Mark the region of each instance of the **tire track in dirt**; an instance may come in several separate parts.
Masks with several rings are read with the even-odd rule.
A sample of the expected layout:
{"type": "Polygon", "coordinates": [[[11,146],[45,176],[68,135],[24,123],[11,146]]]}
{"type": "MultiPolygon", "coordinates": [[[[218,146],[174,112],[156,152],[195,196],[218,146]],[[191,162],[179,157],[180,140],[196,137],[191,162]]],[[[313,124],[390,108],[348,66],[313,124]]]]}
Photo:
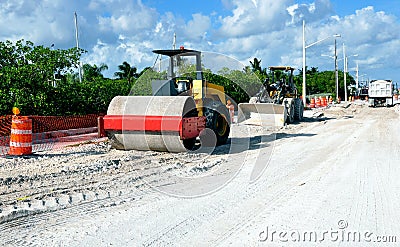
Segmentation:
{"type": "MultiPolygon", "coordinates": [[[[62,224],[68,220],[71,215],[77,218],[98,214],[100,212],[110,210],[106,207],[118,205],[115,201],[119,201],[124,203],[133,199],[154,194],[154,189],[147,188],[149,184],[161,186],[169,180],[169,173],[182,168],[173,164],[175,158],[168,154],[163,155],[156,155],[158,160],[153,161],[153,155],[148,155],[138,161],[143,165],[139,165],[137,160],[125,162],[128,166],[130,162],[133,168],[128,172],[120,172],[115,175],[99,181],[97,187],[92,187],[96,189],[88,190],[85,184],[73,187],[69,185],[74,183],[63,184],[63,187],[68,188],[68,191],[77,190],[82,187],[83,194],[91,194],[89,199],[79,201],[77,205],[64,200],[64,203],[54,208],[43,208],[35,212],[22,212],[22,215],[11,216],[10,221],[0,225],[0,229],[3,233],[0,239],[8,244],[23,243],[25,244],[29,242],[17,242],[16,237],[24,237],[24,231],[28,236],[30,231],[25,229],[41,227],[47,228],[53,226],[62,224]],[[59,219],[56,224],[49,224],[48,220],[52,217],[59,219]],[[139,195],[133,191],[147,187],[146,191],[139,195]],[[15,231],[19,231],[22,235],[14,236],[11,234],[15,231]],[[15,220],[14,218],[25,216],[30,214],[30,217],[25,217],[15,220]],[[15,237],[12,240],[6,239],[11,236],[15,237]],[[109,194],[114,193],[118,191],[118,195],[109,194]],[[108,204],[109,206],[104,207],[104,203],[108,204]],[[92,195],[97,193],[97,196],[92,195]]],[[[48,201],[56,199],[53,195],[48,201]]],[[[69,183],[74,181],[70,178],[68,178],[69,183]]]]}
{"type": "MultiPolygon", "coordinates": [[[[363,232],[365,230],[376,233],[386,232],[386,228],[391,234],[390,229],[396,229],[399,216],[396,212],[396,206],[391,201],[395,192],[393,186],[397,183],[391,174],[399,174],[398,169],[393,169],[393,161],[386,156],[393,149],[398,150],[399,146],[389,131],[396,129],[392,117],[391,109],[372,109],[368,111],[369,115],[364,117],[363,124],[369,126],[360,135],[360,140],[354,144],[352,158],[349,162],[351,166],[355,166],[354,173],[354,186],[351,195],[354,201],[349,208],[348,216],[349,230],[359,231],[363,232]]],[[[393,151],[398,160],[400,159],[399,154],[393,151]]]]}
{"type": "MultiPolygon", "coordinates": [[[[313,154],[312,156],[319,157],[324,156],[324,161],[314,167],[307,166],[311,170],[304,170],[302,174],[293,176],[292,186],[287,187],[287,193],[279,194],[279,193],[272,195],[278,199],[276,200],[271,200],[279,205],[289,201],[293,197],[303,184],[313,181],[317,181],[322,176],[329,174],[336,167],[329,165],[338,160],[337,153],[331,151],[330,147],[332,143],[326,143],[318,149],[319,151],[313,154]]],[[[247,202],[250,206],[250,208],[241,211],[249,212],[240,217],[235,226],[226,231],[226,233],[220,238],[215,240],[213,245],[217,245],[227,242],[231,236],[236,235],[244,229],[249,228],[249,223],[245,226],[242,222],[251,222],[259,218],[266,217],[275,211],[275,207],[257,204],[256,201],[262,201],[263,199],[258,198],[253,202],[247,202]],[[261,205],[258,207],[253,207],[253,205],[261,205]]],[[[321,202],[317,196],[305,202],[300,206],[299,211],[302,212],[311,212],[321,202]]],[[[343,150],[351,144],[353,136],[350,135],[340,146],[336,146],[335,148],[343,150]]],[[[290,225],[291,222],[280,221],[280,224],[285,225],[290,225]]],[[[317,189],[319,194],[323,195],[325,191],[317,189]]],[[[306,156],[298,156],[301,157],[308,157],[306,156]]],[[[307,158],[312,160],[312,157],[307,158]]],[[[288,162],[294,162],[289,160],[288,162]]],[[[221,223],[225,221],[225,218],[221,223]]]]}
{"type": "MultiPolygon", "coordinates": [[[[244,226],[242,222],[251,221],[260,217],[256,214],[262,212],[264,216],[269,215],[274,211],[275,211],[274,207],[265,206],[267,207],[260,206],[259,208],[250,206],[250,208],[240,210],[249,213],[242,217],[236,217],[235,213],[235,219],[238,223],[224,234],[221,238],[215,241],[214,244],[217,245],[221,243],[227,244],[228,239],[233,235],[235,235],[239,232],[248,227],[248,225],[244,226]]],[[[337,153],[331,151],[331,149],[324,146],[318,150],[320,151],[314,156],[318,156],[323,153],[323,155],[326,160],[322,162],[320,166],[316,167],[316,173],[311,176],[307,175],[300,179],[296,182],[306,181],[319,180],[320,176],[328,175],[330,171],[335,168],[330,164],[334,164],[338,158],[337,153]],[[326,150],[326,153],[321,152],[322,148],[326,150]]],[[[353,138],[364,130],[359,130],[358,132],[348,136],[347,140],[344,140],[342,145],[337,146],[336,144],[335,148],[341,150],[345,150],[354,143],[353,138]]],[[[301,207],[301,212],[309,212],[310,208],[315,210],[315,206],[321,202],[318,200],[313,200],[311,197],[311,201],[307,201],[304,206],[301,207]]],[[[284,194],[284,197],[280,197],[280,195],[273,195],[277,198],[277,201],[283,202],[287,200],[286,195],[291,195],[294,193],[284,194]]],[[[344,159],[350,155],[350,151],[347,151],[347,153],[343,153],[339,159],[344,159]]],[[[291,192],[295,192],[298,187],[295,182],[291,192]]],[[[224,218],[220,222],[220,224],[213,224],[218,225],[224,224],[228,219],[224,218]]],[[[322,195],[321,198],[325,194],[323,190],[320,190],[318,194],[322,195]]],[[[263,200],[261,199],[249,204],[252,205],[260,205],[255,202],[263,200]]],[[[331,143],[327,143],[326,146],[331,146],[331,143]]],[[[279,222],[283,223],[284,226],[284,222],[279,222]]]]}
{"type": "Polygon", "coordinates": [[[24,199],[20,201],[40,200],[60,195],[88,190],[92,190],[110,188],[115,186],[116,181],[125,182],[120,180],[128,176],[133,181],[142,179],[164,171],[163,167],[164,163],[156,162],[152,162],[153,155],[144,155],[144,157],[132,156],[127,158],[125,154],[118,156],[113,155],[114,159],[108,160],[107,153],[96,157],[74,157],[69,163],[74,164],[72,169],[64,169],[59,167],[51,170],[44,168],[42,173],[36,173],[35,171],[29,172],[24,175],[20,174],[14,177],[11,176],[6,179],[0,179],[4,183],[0,187],[3,191],[0,196],[3,207],[9,205],[15,205],[19,198],[24,199]]]}
{"type": "MultiPolygon", "coordinates": [[[[243,222],[256,218],[259,214],[265,210],[265,207],[272,209],[268,214],[270,214],[284,202],[288,200],[289,195],[293,194],[302,183],[313,178],[309,174],[307,169],[301,176],[297,176],[295,181],[290,181],[291,183],[281,187],[276,192],[272,193],[269,191],[267,199],[259,199],[265,196],[264,192],[265,188],[263,183],[250,185],[248,190],[252,193],[247,193],[241,197],[236,198],[234,202],[230,201],[230,205],[238,208],[239,214],[233,218],[238,222],[225,231],[221,236],[208,243],[214,245],[226,240],[238,231],[243,228],[243,222]],[[242,212],[250,212],[247,214],[242,215],[242,212]],[[247,207],[244,210],[243,207],[247,207]]],[[[213,226],[219,225],[217,226],[225,225],[231,218],[224,213],[233,209],[224,205],[220,205],[217,207],[211,207],[219,209],[215,211],[207,209],[201,216],[201,220],[193,221],[184,220],[185,224],[185,227],[180,227],[186,229],[194,229],[199,228],[204,229],[203,224],[216,221],[216,217],[220,219],[220,224],[214,222],[213,226]]],[[[168,236],[167,232],[171,235],[172,230],[174,235],[177,236],[182,235],[178,228],[173,231],[174,226],[166,229],[155,237],[145,243],[146,247],[150,243],[155,244],[168,243],[164,236],[168,236]]],[[[188,240],[184,245],[189,244],[193,239],[188,240]]],[[[208,235],[210,234],[198,234],[198,236],[208,235]]],[[[291,162],[295,163],[295,157],[291,162]]],[[[212,227],[205,227],[211,229],[215,229],[212,227]]],[[[287,142],[291,142],[293,140],[287,140],[287,142]]],[[[202,242],[205,240],[199,240],[202,242]]]]}
{"type": "Polygon", "coordinates": [[[101,195],[100,199],[66,208],[60,208],[59,210],[46,212],[14,220],[8,223],[5,223],[0,226],[0,230],[2,234],[0,237],[1,242],[5,244],[5,246],[42,246],[49,241],[39,235],[35,238],[31,239],[30,232],[35,229],[40,229],[44,230],[61,225],[68,221],[72,216],[78,219],[81,218],[95,217],[101,212],[108,211],[111,207],[115,207],[121,204],[135,202],[135,204],[139,204],[144,195],[147,197],[153,195],[154,191],[147,189],[134,189],[122,196],[109,196],[105,193],[101,195]],[[18,231],[18,236],[13,235],[12,233],[18,231]],[[56,218],[56,222],[52,220],[56,218]]]}

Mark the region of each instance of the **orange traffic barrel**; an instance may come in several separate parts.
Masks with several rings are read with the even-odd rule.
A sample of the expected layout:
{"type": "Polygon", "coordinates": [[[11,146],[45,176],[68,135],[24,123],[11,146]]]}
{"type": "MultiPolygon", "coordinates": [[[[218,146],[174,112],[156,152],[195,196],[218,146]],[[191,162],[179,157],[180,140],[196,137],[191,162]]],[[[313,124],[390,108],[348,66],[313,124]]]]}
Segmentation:
{"type": "Polygon", "coordinates": [[[11,129],[10,146],[9,155],[27,155],[32,154],[32,120],[27,117],[19,116],[13,116],[12,121],[11,129]]]}
{"type": "Polygon", "coordinates": [[[316,100],[316,108],[322,107],[321,106],[321,102],[320,98],[317,97],[316,100]]]}
{"type": "Polygon", "coordinates": [[[329,104],[332,104],[333,103],[333,99],[331,95],[329,98],[329,104]]]}
{"type": "Polygon", "coordinates": [[[311,98],[310,103],[310,108],[315,108],[315,99],[313,98],[311,98]]]}
{"type": "Polygon", "coordinates": [[[326,97],[322,97],[321,99],[321,103],[322,107],[326,107],[327,106],[327,102],[326,97]]]}

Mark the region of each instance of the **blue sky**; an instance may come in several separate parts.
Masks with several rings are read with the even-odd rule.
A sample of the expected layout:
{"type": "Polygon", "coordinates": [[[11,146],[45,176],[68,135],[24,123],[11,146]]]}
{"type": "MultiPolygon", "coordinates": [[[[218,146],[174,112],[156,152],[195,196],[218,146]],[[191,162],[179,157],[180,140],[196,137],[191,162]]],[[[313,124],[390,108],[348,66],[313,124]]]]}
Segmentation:
{"type": "MultiPolygon", "coordinates": [[[[400,54],[400,0],[263,0],[204,0],[200,1],[178,0],[89,0],[75,1],[53,0],[5,0],[0,2],[0,40],[17,40],[22,38],[33,41],[35,44],[49,46],[54,43],[56,48],[69,48],[75,45],[73,13],[77,11],[81,47],[88,51],[82,59],[84,63],[97,64],[106,63],[110,69],[104,73],[110,78],[124,60],[140,69],[153,65],[156,57],[151,51],[155,49],[163,49],[172,47],[173,33],[177,34],[177,45],[200,50],[225,54],[247,65],[255,57],[261,59],[263,68],[272,65],[290,65],[300,69],[302,65],[302,21],[306,20],[306,43],[311,43],[337,33],[341,33],[341,38],[337,39],[339,58],[343,57],[342,47],[344,42],[348,55],[359,54],[349,59],[350,74],[355,75],[354,69],[358,63],[361,75],[365,79],[392,79],[399,82],[400,54]]],[[[333,55],[334,48],[333,38],[307,49],[307,65],[324,70],[332,70],[334,61],[321,55],[333,55]]],[[[339,70],[343,69],[342,61],[339,61],[339,70]]]]}
{"type": "MultiPolygon", "coordinates": [[[[399,0],[344,0],[333,0],[331,1],[335,10],[339,15],[343,16],[348,15],[354,13],[354,10],[360,9],[364,8],[368,6],[374,6],[375,10],[378,11],[384,11],[389,14],[395,14],[398,16],[400,12],[400,4],[399,0]]],[[[306,2],[308,1],[303,1],[306,2]]]]}
{"type": "Polygon", "coordinates": [[[169,0],[144,0],[143,3],[154,8],[158,8],[161,13],[170,12],[176,13],[190,20],[192,13],[200,13],[210,15],[215,12],[222,14],[229,14],[229,9],[228,5],[224,5],[222,1],[211,0],[195,1],[190,1],[180,0],[172,2],[169,0]]]}

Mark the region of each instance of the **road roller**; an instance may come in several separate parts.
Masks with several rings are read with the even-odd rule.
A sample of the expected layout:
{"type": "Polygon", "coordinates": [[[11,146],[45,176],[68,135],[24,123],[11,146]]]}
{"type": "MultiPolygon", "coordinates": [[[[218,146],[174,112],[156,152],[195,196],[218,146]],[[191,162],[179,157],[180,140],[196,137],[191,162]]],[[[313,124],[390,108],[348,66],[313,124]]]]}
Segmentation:
{"type": "Polygon", "coordinates": [[[203,145],[211,146],[222,145],[227,142],[230,130],[230,116],[225,104],[225,95],[223,87],[206,81],[203,76],[201,58],[201,52],[180,47],[180,49],[164,50],[153,50],[154,53],[170,57],[166,80],[151,80],[152,96],[117,96],[112,99],[105,116],[99,119],[99,130],[100,136],[107,136],[113,148],[128,150],[146,150],[176,152],[184,152],[198,147],[197,140],[203,145]],[[194,57],[196,65],[195,78],[177,76],[174,68],[177,62],[185,57],[194,57]]]}

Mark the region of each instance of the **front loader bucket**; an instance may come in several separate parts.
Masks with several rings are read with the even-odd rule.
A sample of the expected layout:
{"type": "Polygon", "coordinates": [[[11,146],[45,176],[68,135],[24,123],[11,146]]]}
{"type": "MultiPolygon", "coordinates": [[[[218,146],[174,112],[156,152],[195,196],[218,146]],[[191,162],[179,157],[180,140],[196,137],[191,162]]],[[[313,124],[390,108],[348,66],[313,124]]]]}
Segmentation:
{"type": "Polygon", "coordinates": [[[240,103],[238,106],[238,123],[247,124],[249,125],[268,126],[268,127],[273,126],[281,127],[285,124],[287,116],[287,109],[282,105],[270,103],[240,103]]]}

